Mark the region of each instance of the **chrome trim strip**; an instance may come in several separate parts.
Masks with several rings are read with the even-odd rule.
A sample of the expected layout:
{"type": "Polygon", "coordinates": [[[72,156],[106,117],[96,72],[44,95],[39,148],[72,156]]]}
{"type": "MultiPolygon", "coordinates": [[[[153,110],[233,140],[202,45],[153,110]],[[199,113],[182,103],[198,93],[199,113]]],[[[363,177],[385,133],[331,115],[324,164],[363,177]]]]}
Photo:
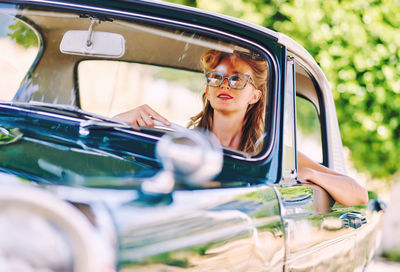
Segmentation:
{"type": "Polygon", "coordinates": [[[43,111],[41,110],[35,110],[27,109],[23,107],[8,105],[0,103],[0,108],[5,108],[22,111],[29,113],[41,114],[46,116],[73,121],[75,121],[79,123],[81,120],[82,119],[67,116],[63,115],[60,115],[43,111]]]}
{"type": "Polygon", "coordinates": [[[284,255],[283,259],[284,267],[286,267],[287,260],[288,254],[288,236],[287,229],[285,226],[285,221],[284,219],[286,214],[286,210],[283,204],[281,195],[278,190],[277,187],[277,185],[272,185],[271,187],[274,191],[275,192],[279,207],[279,214],[282,225],[283,234],[284,238],[284,255]]]}
{"type": "Polygon", "coordinates": [[[128,134],[130,134],[138,136],[142,136],[142,137],[158,141],[159,139],[160,141],[160,137],[155,136],[143,133],[138,131],[124,129],[122,128],[118,128],[118,127],[114,129],[117,131],[119,131],[128,134]]]}

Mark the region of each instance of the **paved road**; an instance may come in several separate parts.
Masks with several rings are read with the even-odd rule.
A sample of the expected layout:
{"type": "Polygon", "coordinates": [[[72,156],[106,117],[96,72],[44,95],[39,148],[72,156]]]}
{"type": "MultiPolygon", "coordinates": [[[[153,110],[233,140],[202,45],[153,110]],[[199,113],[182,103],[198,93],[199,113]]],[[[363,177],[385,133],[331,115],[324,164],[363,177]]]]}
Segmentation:
{"type": "Polygon", "coordinates": [[[385,261],[384,259],[377,257],[372,264],[371,263],[365,271],[366,272],[400,272],[400,263],[392,262],[385,261]]]}
{"type": "MultiPolygon", "coordinates": [[[[389,203],[387,208],[383,219],[382,230],[382,241],[381,250],[389,250],[395,248],[400,249],[400,212],[399,214],[400,206],[400,180],[390,189],[390,194],[385,200],[389,203]]],[[[379,256],[374,258],[374,263],[371,264],[365,272],[400,272],[400,263],[394,262],[389,262],[379,256]]]]}

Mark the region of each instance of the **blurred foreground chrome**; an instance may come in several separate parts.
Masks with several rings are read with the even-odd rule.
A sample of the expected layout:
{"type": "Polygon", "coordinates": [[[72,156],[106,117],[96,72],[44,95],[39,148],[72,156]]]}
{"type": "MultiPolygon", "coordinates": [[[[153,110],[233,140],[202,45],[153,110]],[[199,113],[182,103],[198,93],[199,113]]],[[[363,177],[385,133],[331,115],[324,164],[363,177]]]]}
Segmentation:
{"type": "MultiPolygon", "coordinates": [[[[61,272],[74,271],[78,272],[91,271],[114,271],[115,255],[112,248],[112,244],[102,240],[97,228],[73,205],[61,200],[48,192],[22,184],[11,184],[7,182],[7,184],[0,183],[0,271],[48,271],[61,272]]],[[[1,174],[2,179],[11,180],[7,175],[1,174]]]]}

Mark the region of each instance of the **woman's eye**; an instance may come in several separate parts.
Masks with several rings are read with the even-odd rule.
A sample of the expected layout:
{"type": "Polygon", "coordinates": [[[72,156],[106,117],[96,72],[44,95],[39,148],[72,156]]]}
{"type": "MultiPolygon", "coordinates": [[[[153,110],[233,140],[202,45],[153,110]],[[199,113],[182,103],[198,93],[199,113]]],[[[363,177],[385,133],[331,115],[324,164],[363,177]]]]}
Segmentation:
{"type": "Polygon", "coordinates": [[[241,81],[242,80],[240,76],[235,75],[231,77],[231,80],[234,81],[241,81]]]}
{"type": "Polygon", "coordinates": [[[215,84],[213,83],[217,83],[219,80],[215,78],[208,78],[209,82],[215,84]]]}

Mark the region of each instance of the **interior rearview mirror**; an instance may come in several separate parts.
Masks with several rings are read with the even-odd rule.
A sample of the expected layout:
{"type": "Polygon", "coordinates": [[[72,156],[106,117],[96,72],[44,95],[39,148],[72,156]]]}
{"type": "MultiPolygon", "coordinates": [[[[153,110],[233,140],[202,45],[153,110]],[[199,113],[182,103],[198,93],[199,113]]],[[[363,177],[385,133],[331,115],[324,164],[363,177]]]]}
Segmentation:
{"type": "Polygon", "coordinates": [[[96,31],[74,30],[70,30],[65,33],[62,39],[60,46],[60,51],[65,54],[78,55],[91,56],[102,57],[115,58],[119,58],[123,56],[125,52],[125,40],[123,36],[119,34],[115,33],[104,32],[96,31]]]}

